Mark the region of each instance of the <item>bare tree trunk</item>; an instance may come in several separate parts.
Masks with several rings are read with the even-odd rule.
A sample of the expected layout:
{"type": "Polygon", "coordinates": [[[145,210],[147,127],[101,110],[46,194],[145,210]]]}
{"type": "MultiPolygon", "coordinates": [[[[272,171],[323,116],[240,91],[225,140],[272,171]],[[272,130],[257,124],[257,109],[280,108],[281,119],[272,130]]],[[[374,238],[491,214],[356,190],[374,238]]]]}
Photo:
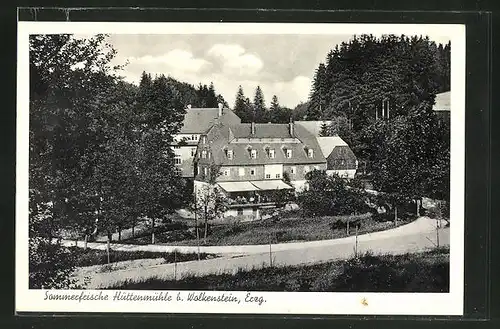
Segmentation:
{"type": "Polygon", "coordinates": [[[395,206],[395,210],[394,215],[395,213],[394,221],[396,227],[397,225],[397,206],[395,206]]]}
{"type": "Polygon", "coordinates": [[[135,221],[132,226],[132,238],[135,237],[135,221]]]}
{"type": "Polygon", "coordinates": [[[120,227],[118,227],[118,241],[121,241],[121,236],[122,228],[120,227]]]}
{"type": "Polygon", "coordinates": [[[109,265],[110,261],[110,240],[108,235],[107,248],[107,262],[109,265]]]}
{"type": "Polygon", "coordinates": [[[88,238],[88,234],[85,234],[84,241],[84,250],[88,249],[87,248],[88,238]]]}
{"type": "Polygon", "coordinates": [[[206,244],[207,235],[208,231],[208,221],[207,216],[208,210],[206,204],[205,206],[204,221],[205,225],[204,240],[204,244],[206,244]]]}
{"type": "Polygon", "coordinates": [[[347,220],[347,223],[346,232],[349,237],[350,231],[350,224],[349,220],[347,220]]]}
{"type": "Polygon", "coordinates": [[[151,239],[153,245],[154,243],[155,245],[155,220],[156,219],[152,218],[152,236],[151,234],[152,241],[151,239]]]}
{"type": "Polygon", "coordinates": [[[416,199],[416,213],[417,217],[420,217],[420,200],[418,199],[416,199]]]}

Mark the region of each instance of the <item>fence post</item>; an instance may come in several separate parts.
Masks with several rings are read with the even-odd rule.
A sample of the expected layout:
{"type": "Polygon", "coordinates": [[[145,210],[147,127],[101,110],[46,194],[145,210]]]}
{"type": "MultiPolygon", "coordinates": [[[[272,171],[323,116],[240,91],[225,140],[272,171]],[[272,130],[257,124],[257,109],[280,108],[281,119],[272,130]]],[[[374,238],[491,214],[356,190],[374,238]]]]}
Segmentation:
{"type": "Polygon", "coordinates": [[[358,255],[358,225],[356,225],[355,230],[355,256],[357,259],[358,255]]]}
{"type": "Polygon", "coordinates": [[[177,251],[178,250],[174,249],[174,281],[178,280],[177,279],[177,262],[176,257],[177,251]]]}
{"type": "Polygon", "coordinates": [[[107,263],[110,264],[110,241],[108,237],[107,244],[107,263]]]}
{"type": "Polygon", "coordinates": [[[440,220],[436,219],[436,237],[437,245],[438,249],[440,245],[439,238],[439,223],[438,221],[440,220]]]}

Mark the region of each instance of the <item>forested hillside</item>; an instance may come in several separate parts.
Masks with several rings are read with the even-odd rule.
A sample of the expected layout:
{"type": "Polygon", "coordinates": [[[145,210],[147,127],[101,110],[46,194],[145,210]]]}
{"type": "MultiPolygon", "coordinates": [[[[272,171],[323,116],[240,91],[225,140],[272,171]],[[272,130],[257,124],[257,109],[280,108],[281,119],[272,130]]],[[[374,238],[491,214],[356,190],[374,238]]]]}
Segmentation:
{"type": "Polygon", "coordinates": [[[397,36],[391,35],[378,38],[371,35],[362,35],[336,46],[327,54],[325,63],[320,63],[315,73],[307,114],[308,120],[327,119],[340,115],[344,115],[352,119],[355,126],[362,126],[368,122],[370,118],[375,118],[375,109],[380,108],[383,100],[389,101],[392,115],[407,114],[410,108],[424,101],[432,102],[435,94],[441,92],[450,90],[450,58],[451,44],[439,45],[425,37],[409,36],[397,36]]]}
{"type": "MultiPolygon", "coordinates": [[[[450,72],[451,44],[439,45],[423,36],[398,36],[390,35],[377,38],[371,35],[361,35],[334,47],[327,55],[325,63],[320,63],[316,71],[305,115],[308,120],[331,120],[335,122],[326,130],[329,135],[339,134],[349,144],[358,158],[360,165],[358,172],[370,179],[377,190],[387,192],[391,203],[398,204],[406,200],[414,200],[426,196],[448,200],[450,179],[450,134],[449,125],[440,123],[432,108],[436,94],[450,89],[450,72]]],[[[301,105],[295,112],[305,107],[301,105]]]]}

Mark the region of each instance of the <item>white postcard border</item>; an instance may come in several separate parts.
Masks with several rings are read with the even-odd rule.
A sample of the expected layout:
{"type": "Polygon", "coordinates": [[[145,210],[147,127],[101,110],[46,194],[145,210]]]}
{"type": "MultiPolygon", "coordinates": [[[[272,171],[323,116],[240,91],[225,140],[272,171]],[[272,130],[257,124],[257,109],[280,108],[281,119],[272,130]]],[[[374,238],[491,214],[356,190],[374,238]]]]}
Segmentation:
{"type": "MultiPolygon", "coordinates": [[[[384,315],[462,315],[464,304],[464,215],[465,145],[465,25],[447,24],[354,24],[270,23],[122,23],[100,22],[18,22],[17,109],[16,203],[16,288],[15,303],[17,312],[103,312],[190,313],[257,313],[306,314],[384,315]],[[64,291],[28,290],[28,179],[29,143],[28,139],[29,123],[29,62],[28,35],[33,34],[68,33],[83,34],[107,33],[112,34],[345,34],[356,34],[371,33],[375,35],[387,34],[424,35],[436,32],[440,35],[449,37],[452,45],[451,59],[451,214],[453,222],[450,228],[450,293],[343,293],[293,292],[256,292],[251,295],[261,296],[267,301],[261,305],[254,303],[208,303],[176,301],[177,291],[168,291],[175,298],[170,302],[80,301],[64,301],[44,300],[47,293],[64,291]]],[[[245,299],[247,292],[206,292],[213,295],[225,293],[245,299]]],[[[150,291],[133,291],[137,295],[153,293],[150,291]]],[[[112,299],[115,291],[103,291],[112,299]]],[[[85,293],[99,293],[99,291],[86,290],[85,293]]],[[[65,291],[80,294],[80,290],[65,291]]]]}

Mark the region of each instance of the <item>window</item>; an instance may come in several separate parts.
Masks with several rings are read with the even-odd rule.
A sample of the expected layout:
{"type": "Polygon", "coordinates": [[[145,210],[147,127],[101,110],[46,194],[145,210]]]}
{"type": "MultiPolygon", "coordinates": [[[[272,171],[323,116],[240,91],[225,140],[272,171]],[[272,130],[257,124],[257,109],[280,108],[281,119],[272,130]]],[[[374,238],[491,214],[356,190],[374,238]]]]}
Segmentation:
{"type": "Polygon", "coordinates": [[[196,148],[192,148],[191,151],[191,157],[194,157],[196,153],[196,148]]]}
{"type": "Polygon", "coordinates": [[[313,149],[308,149],[308,156],[309,158],[313,158],[313,149]]]}
{"type": "Polygon", "coordinates": [[[273,149],[269,149],[268,154],[270,159],[271,157],[271,159],[275,158],[275,150],[273,149]]]}
{"type": "Polygon", "coordinates": [[[277,179],[280,179],[281,178],[281,174],[279,173],[277,173],[276,176],[277,179]]]}
{"type": "Polygon", "coordinates": [[[308,173],[310,170],[309,171],[309,166],[304,166],[304,173],[308,173]]]}
{"type": "Polygon", "coordinates": [[[239,215],[243,215],[243,208],[238,208],[237,211],[238,216],[239,215]]]}
{"type": "Polygon", "coordinates": [[[250,154],[252,159],[256,159],[257,155],[257,151],[253,149],[250,151],[250,154]]]}
{"type": "Polygon", "coordinates": [[[208,169],[209,168],[205,167],[203,169],[204,176],[208,176],[208,169]]]}
{"type": "Polygon", "coordinates": [[[296,167],[291,167],[290,170],[291,175],[292,174],[296,174],[296,167]]]}
{"type": "Polygon", "coordinates": [[[265,177],[266,179],[270,179],[271,178],[271,174],[266,174],[265,177]]]}
{"type": "Polygon", "coordinates": [[[245,174],[245,168],[239,168],[239,176],[244,176],[245,174]]]}
{"type": "Polygon", "coordinates": [[[198,136],[196,135],[192,135],[192,140],[196,141],[198,138],[198,136]]]}
{"type": "Polygon", "coordinates": [[[251,168],[253,169],[250,169],[250,174],[251,176],[255,176],[256,175],[256,171],[255,168],[251,168]]]}
{"type": "Polygon", "coordinates": [[[222,175],[225,176],[230,176],[230,169],[223,169],[222,171],[222,175]]]}
{"type": "Polygon", "coordinates": [[[182,160],[180,158],[176,157],[175,159],[174,157],[174,162],[176,165],[180,165],[182,162],[182,160]]]}
{"type": "Polygon", "coordinates": [[[203,144],[207,143],[206,142],[206,136],[203,136],[202,141],[203,144]]]}
{"type": "Polygon", "coordinates": [[[207,151],[205,150],[204,149],[201,153],[201,157],[204,159],[208,158],[207,157],[207,151]]]}
{"type": "Polygon", "coordinates": [[[232,158],[233,160],[233,151],[231,150],[227,150],[227,158],[231,160],[232,158]]]}
{"type": "Polygon", "coordinates": [[[174,149],[180,149],[180,146],[176,145],[175,147],[174,145],[174,149]]]}
{"type": "Polygon", "coordinates": [[[290,149],[286,149],[286,156],[287,158],[291,158],[292,156],[292,150],[290,149]]]}

